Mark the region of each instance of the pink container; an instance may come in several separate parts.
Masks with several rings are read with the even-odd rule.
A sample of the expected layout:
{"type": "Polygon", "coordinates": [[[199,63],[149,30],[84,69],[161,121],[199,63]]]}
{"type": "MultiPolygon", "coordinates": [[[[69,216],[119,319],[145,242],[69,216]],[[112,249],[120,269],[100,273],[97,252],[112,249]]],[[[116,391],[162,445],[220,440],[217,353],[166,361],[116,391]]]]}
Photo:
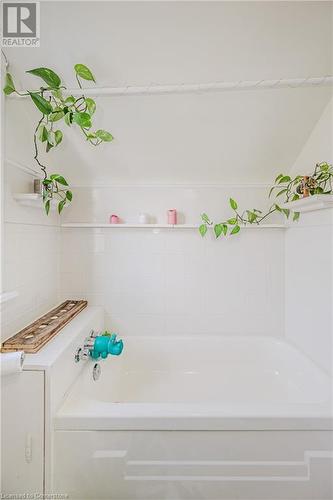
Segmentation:
{"type": "Polygon", "coordinates": [[[116,215],[114,214],[110,216],[110,223],[113,224],[119,224],[120,222],[120,218],[116,215]]]}
{"type": "Polygon", "coordinates": [[[167,211],[168,220],[168,224],[176,225],[177,223],[177,213],[176,209],[171,209],[167,211]]]}

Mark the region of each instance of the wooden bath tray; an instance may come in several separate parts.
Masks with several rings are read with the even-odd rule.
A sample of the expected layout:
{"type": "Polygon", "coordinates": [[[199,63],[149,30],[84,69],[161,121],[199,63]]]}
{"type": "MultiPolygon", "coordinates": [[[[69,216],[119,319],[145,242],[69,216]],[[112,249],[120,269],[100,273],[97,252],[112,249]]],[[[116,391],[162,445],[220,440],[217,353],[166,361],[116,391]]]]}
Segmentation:
{"type": "Polygon", "coordinates": [[[26,353],[36,353],[48,342],[70,321],[87,306],[87,301],[81,300],[77,301],[73,300],[67,300],[57,307],[35,321],[4,342],[1,349],[2,352],[19,351],[23,350],[26,353]]]}

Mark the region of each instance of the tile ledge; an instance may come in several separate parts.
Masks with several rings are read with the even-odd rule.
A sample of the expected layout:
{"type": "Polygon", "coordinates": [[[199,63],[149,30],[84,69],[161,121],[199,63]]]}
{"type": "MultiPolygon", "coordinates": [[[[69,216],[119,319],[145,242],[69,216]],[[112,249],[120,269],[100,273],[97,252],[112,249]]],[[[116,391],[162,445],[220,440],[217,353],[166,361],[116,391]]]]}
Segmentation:
{"type": "Polygon", "coordinates": [[[0,304],[2,304],[11,300],[17,297],[20,294],[16,291],[9,291],[11,292],[6,292],[0,293],[0,304]]]}

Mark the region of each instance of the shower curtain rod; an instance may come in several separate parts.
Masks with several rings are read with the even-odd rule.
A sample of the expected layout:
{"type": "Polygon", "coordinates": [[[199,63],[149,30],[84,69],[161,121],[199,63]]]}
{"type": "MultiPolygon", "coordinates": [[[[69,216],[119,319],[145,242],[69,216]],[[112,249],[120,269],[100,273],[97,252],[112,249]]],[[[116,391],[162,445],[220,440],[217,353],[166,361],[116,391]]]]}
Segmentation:
{"type": "Polygon", "coordinates": [[[96,96],[108,95],[113,96],[140,95],[167,94],[198,93],[204,92],[225,91],[254,90],[288,88],[317,87],[333,86],[333,76],[325,76],[323,77],[314,77],[287,79],[265,80],[259,80],[255,81],[251,80],[242,80],[235,82],[218,82],[190,84],[171,84],[167,85],[157,84],[153,84],[146,86],[101,87],[78,89],[67,89],[67,92],[75,96],[84,93],[85,95],[96,96]]]}

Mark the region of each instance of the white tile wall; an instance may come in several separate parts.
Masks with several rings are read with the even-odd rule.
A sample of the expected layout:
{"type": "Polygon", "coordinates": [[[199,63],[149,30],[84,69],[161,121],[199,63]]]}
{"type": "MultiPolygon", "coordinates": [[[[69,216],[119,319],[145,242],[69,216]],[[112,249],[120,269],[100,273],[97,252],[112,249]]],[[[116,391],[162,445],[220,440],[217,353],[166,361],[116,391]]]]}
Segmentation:
{"type": "Polygon", "coordinates": [[[303,214],[298,225],[292,229],[287,231],[285,246],[286,263],[285,272],[286,277],[285,298],[286,322],[286,337],[322,367],[329,371],[333,370],[333,210],[326,210],[303,214]]]}
{"type": "Polygon", "coordinates": [[[51,226],[42,226],[31,224],[19,224],[5,223],[4,233],[5,243],[4,257],[5,261],[3,281],[3,291],[18,291],[18,296],[2,305],[2,313],[1,317],[2,325],[2,341],[57,304],[58,299],[59,259],[59,228],[51,226]]]}
{"type": "MultiPolygon", "coordinates": [[[[263,230],[246,230],[233,238],[217,241],[209,235],[204,239],[194,230],[171,230],[121,229],[82,229],[62,228],[61,275],[61,296],[87,297],[90,303],[105,306],[108,326],[123,335],[212,333],[281,335],[283,331],[283,292],[284,282],[283,231],[271,229],[263,230]]],[[[224,202],[224,194],[215,190],[214,195],[200,200],[202,204],[217,205],[224,202]]],[[[195,213],[189,209],[188,214],[195,222],[195,213]]],[[[95,211],[94,216],[97,221],[100,216],[95,211]]]]}
{"type": "Polygon", "coordinates": [[[59,259],[60,229],[58,225],[58,217],[53,214],[47,218],[41,209],[20,206],[13,198],[12,194],[18,192],[31,192],[33,176],[7,163],[5,174],[5,203],[3,241],[3,268],[1,288],[2,292],[17,292],[17,296],[1,305],[1,340],[8,338],[19,330],[57,304],[59,299],[59,259]]]}

